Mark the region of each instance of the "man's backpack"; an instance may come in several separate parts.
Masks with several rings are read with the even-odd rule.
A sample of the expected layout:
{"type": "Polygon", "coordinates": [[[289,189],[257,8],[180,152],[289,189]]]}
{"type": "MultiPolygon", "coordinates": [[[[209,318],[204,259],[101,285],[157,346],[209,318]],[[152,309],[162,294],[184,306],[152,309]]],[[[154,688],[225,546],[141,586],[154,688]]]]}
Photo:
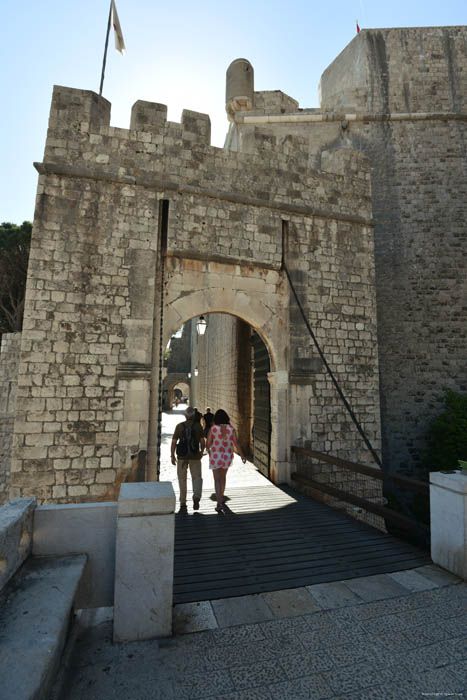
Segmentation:
{"type": "Polygon", "coordinates": [[[193,429],[193,424],[184,423],[182,430],[182,434],[176,446],[176,453],[178,457],[185,457],[188,455],[194,455],[199,453],[199,442],[193,429]]]}

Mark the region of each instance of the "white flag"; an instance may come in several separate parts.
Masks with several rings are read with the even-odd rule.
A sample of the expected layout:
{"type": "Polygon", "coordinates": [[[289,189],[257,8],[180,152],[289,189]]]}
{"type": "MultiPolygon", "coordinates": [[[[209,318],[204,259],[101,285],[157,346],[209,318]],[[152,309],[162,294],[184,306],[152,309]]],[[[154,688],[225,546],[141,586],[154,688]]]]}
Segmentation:
{"type": "Polygon", "coordinates": [[[115,48],[123,55],[125,55],[125,45],[117,11],[114,0],[111,0],[111,22],[113,26],[114,30],[115,44],[115,48]]]}

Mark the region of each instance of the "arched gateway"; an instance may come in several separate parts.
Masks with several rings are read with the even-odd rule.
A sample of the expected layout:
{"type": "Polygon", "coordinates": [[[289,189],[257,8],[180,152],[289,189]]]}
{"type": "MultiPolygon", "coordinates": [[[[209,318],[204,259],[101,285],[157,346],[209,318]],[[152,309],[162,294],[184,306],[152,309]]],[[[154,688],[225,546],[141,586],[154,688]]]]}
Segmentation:
{"type": "MultiPolygon", "coordinates": [[[[165,343],[180,325],[190,319],[211,314],[227,314],[248,324],[261,338],[269,355],[270,369],[267,376],[270,386],[270,411],[272,428],[266,474],[278,483],[288,480],[289,442],[287,417],[288,393],[287,348],[283,341],[288,333],[288,295],[283,276],[277,271],[254,266],[232,265],[210,261],[185,261],[181,259],[173,259],[168,266],[166,288],[166,309],[164,315],[165,343]],[[203,292],[190,291],[201,287],[203,292]],[[243,288],[237,288],[240,280],[243,288]]],[[[244,335],[241,339],[230,327],[224,330],[221,326],[216,333],[216,347],[212,355],[224,359],[228,367],[235,364],[238,344],[251,342],[244,335]]],[[[205,394],[208,402],[213,403],[214,399],[208,390],[205,394]]],[[[212,370],[215,361],[203,370],[206,375],[212,370]]]]}
{"type": "MultiPolygon", "coordinates": [[[[19,370],[10,497],[34,495],[45,503],[107,499],[131,465],[131,456],[148,449],[147,478],[155,478],[162,353],[170,337],[186,320],[214,312],[230,314],[249,324],[264,341],[270,356],[271,438],[271,478],[277,483],[290,479],[290,445],[311,442],[315,448],[353,459],[367,457],[318,358],[291,296],[282,264],[285,260],[305,310],[344,390],[375,446],[379,445],[379,409],[372,223],[368,160],[359,152],[331,147],[309,160],[309,142],[301,136],[275,134],[253,127],[239,140],[231,134],[228,149],[211,147],[209,116],[184,110],[180,124],[167,122],[165,106],[139,101],[133,107],[129,130],[110,127],[110,103],[94,93],[55,86],[43,163],[35,165],[40,173],[31,252],[19,370]]],[[[296,111],[296,102],[278,91],[253,95],[259,110],[296,111]]],[[[251,104],[242,94],[232,94],[244,86],[229,75],[228,114],[251,104]]],[[[234,70],[245,70],[244,60],[234,70]]]]}

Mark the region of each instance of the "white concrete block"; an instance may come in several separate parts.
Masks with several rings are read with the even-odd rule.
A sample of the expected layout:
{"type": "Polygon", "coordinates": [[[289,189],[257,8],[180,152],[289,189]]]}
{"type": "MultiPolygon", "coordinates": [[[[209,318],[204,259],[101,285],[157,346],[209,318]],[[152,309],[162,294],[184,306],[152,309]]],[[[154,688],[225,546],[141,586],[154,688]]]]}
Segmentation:
{"type": "Polygon", "coordinates": [[[118,513],[119,517],[143,515],[160,515],[173,513],[175,506],[175,499],[173,487],[171,482],[138,482],[136,483],[125,483],[121,486],[118,504],[118,513]]]}
{"type": "Polygon", "coordinates": [[[430,510],[431,532],[431,555],[433,562],[467,581],[467,472],[457,471],[452,473],[432,472],[430,476],[430,510]]]}
{"type": "Polygon", "coordinates": [[[84,553],[88,555],[88,562],[77,592],[76,608],[93,608],[113,605],[114,585],[116,526],[117,516],[117,503],[113,502],[91,503],[39,506],[35,509],[32,554],[36,556],[48,556],[84,553]]]}
{"type": "Polygon", "coordinates": [[[114,641],[118,642],[139,640],[170,636],[172,632],[172,623],[175,496],[171,482],[147,482],[132,484],[123,484],[121,489],[118,510],[114,607],[114,641]]]}

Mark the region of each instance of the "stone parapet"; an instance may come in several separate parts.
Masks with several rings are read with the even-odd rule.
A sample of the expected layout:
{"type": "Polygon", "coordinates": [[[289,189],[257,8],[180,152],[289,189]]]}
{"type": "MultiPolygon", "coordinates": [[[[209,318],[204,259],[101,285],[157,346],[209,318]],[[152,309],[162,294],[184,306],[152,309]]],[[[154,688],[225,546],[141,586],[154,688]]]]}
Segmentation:
{"type": "Polygon", "coordinates": [[[43,506],[35,508],[32,553],[33,557],[57,557],[80,553],[85,553],[87,557],[87,564],[76,595],[75,606],[79,609],[106,607],[113,606],[114,596],[116,523],[117,519],[117,502],[89,503],[43,506]]]}
{"type": "Polygon", "coordinates": [[[32,547],[33,521],[33,515],[36,503],[34,498],[17,498],[0,508],[0,591],[10,579],[29,555],[32,547]]]}

